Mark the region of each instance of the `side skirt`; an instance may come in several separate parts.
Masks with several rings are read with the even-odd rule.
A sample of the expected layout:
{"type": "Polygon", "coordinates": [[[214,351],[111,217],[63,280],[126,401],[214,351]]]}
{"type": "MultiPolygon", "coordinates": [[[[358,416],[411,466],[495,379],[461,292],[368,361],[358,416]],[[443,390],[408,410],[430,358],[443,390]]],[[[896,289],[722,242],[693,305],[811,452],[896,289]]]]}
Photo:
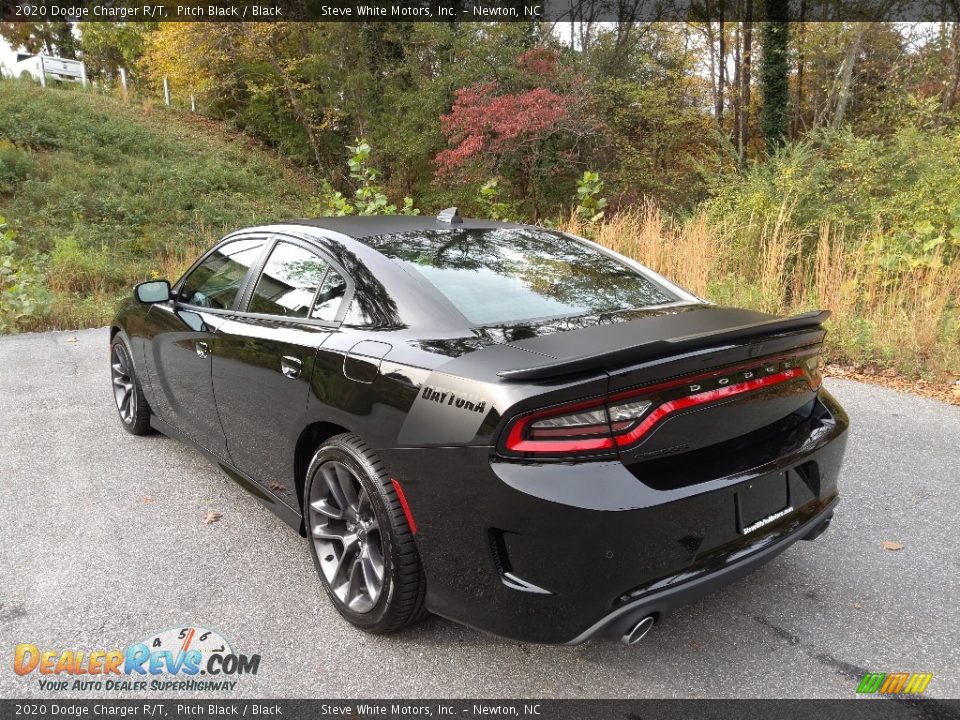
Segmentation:
{"type": "Polygon", "coordinates": [[[300,535],[305,536],[302,514],[257,482],[226,462],[221,458],[195,443],[155,415],[150,418],[150,425],[159,432],[169,437],[196,448],[221,469],[225,474],[253,496],[262,504],[269,509],[300,535]]]}

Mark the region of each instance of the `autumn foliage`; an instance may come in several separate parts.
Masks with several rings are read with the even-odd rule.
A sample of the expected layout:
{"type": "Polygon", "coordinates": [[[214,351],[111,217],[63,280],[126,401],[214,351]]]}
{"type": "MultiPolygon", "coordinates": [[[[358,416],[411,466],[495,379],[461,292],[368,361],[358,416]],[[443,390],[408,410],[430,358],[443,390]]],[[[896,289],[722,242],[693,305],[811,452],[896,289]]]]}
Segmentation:
{"type": "Polygon", "coordinates": [[[440,116],[440,131],[448,146],[435,156],[435,178],[439,183],[454,180],[470,183],[494,177],[510,178],[502,188],[514,198],[523,198],[536,216],[551,187],[573,184],[581,171],[577,166],[585,162],[579,151],[588,145],[578,142],[595,129],[596,123],[582,115],[586,102],[583,77],[561,63],[557,49],[535,48],[517,55],[513,67],[493,81],[473,84],[457,90],[450,112],[440,116]]]}
{"type": "Polygon", "coordinates": [[[458,90],[452,111],[440,119],[442,132],[452,146],[436,156],[439,177],[447,176],[460,170],[467,161],[475,159],[485,160],[487,165],[494,165],[502,153],[519,151],[526,145],[539,143],[561,128],[562,123],[569,119],[572,99],[544,87],[511,94],[497,95],[495,82],[458,90]]]}

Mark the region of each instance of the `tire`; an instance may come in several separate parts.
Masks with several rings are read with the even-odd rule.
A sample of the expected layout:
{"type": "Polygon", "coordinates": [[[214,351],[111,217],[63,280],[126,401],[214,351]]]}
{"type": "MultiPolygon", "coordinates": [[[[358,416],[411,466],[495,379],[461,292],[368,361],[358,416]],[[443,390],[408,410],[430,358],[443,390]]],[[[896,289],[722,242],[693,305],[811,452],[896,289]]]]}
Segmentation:
{"type": "Polygon", "coordinates": [[[122,427],[130,434],[139,436],[148,434],[152,432],[150,424],[151,409],[142,391],[132,359],[133,355],[128,340],[123,332],[119,332],[112,341],[110,359],[112,388],[116,407],[122,427]]]}
{"type": "Polygon", "coordinates": [[[417,623],[426,613],[424,605],[426,583],[419,556],[405,515],[390,478],[375,454],[354,433],[331,437],[315,454],[307,471],[303,502],[307,539],[317,572],[334,606],[347,621],[368,633],[390,633],[417,623]],[[378,590],[377,566],[382,570],[378,590]]]}

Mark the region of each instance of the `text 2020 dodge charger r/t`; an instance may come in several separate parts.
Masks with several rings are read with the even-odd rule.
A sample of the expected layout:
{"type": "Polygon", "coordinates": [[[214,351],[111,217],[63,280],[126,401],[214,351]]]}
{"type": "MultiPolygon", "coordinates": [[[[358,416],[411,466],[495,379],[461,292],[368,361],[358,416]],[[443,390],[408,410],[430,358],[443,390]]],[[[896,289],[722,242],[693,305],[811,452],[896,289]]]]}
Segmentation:
{"type": "Polygon", "coordinates": [[[523,225],[462,219],[451,210],[438,217],[335,218],[251,228],[229,235],[197,261],[172,288],[166,281],[142,283],[121,307],[111,329],[113,390],[123,425],[137,435],[154,428],[198,445],[231,476],[306,537],[322,583],[340,613],[363,630],[386,633],[412,623],[427,610],[502,636],[543,643],[576,643],[600,634],[635,641],[664,613],[756,568],[799,539],[813,539],[827,527],[838,499],[837,479],[846,441],[847,416],[821,385],[818,364],[826,312],[784,318],[708,304],[631,260],[564,233],[523,225]]]}

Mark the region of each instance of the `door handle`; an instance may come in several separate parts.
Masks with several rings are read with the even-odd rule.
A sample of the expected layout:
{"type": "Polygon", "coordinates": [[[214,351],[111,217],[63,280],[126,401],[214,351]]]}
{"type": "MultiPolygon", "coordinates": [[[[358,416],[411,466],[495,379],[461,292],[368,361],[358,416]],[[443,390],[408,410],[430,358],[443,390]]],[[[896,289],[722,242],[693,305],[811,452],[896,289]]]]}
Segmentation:
{"type": "Polygon", "coordinates": [[[198,356],[202,359],[207,357],[209,353],[209,346],[206,342],[198,341],[195,346],[196,352],[198,356]]]}
{"type": "Polygon", "coordinates": [[[290,378],[295,378],[299,376],[302,369],[302,362],[300,359],[290,356],[281,356],[281,368],[284,375],[290,378]]]}

